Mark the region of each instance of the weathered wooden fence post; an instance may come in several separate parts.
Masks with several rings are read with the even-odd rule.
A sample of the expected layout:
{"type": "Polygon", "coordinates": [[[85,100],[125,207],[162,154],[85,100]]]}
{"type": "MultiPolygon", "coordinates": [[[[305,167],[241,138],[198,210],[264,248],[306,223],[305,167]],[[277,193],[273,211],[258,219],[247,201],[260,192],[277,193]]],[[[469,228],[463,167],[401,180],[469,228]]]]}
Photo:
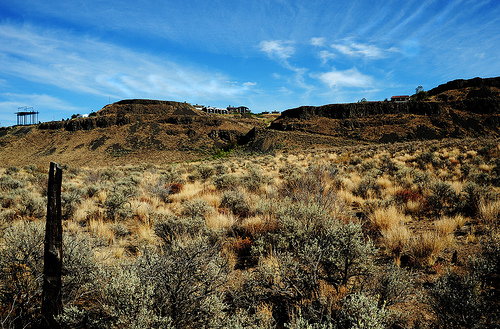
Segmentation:
{"type": "Polygon", "coordinates": [[[56,163],[51,161],[49,170],[48,191],[47,215],[45,239],[44,244],[44,269],[42,299],[42,314],[45,320],[46,326],[50,328],[58,328],[59,326],[54,317],[62,313],[61,289],[62,285],[61,275],[62,271],[62,235],[61,202],[62,168],[56,163]]]}

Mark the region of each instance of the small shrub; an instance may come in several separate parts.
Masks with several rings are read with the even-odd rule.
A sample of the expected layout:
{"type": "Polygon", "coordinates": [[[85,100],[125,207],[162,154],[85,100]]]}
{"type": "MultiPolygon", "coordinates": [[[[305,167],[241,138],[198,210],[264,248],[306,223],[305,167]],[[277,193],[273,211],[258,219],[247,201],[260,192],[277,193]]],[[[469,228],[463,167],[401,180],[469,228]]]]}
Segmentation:
{"type": "Polygon", "coordinates": [[[11,166],[6,169],[6,174],[8,175],[12,175],[18,173],[20,170],[21,169],[15,166],[11,166]]]}
{"type": "Polygon", "coordinates": [[[367,329],[382,329],[389,328],[394,321],[394,313],[383,306],[379,308],[378,305],[377,300],[361,293],[356,293],[346,296],[342,301],[342,307],[336,320],[338,328],[367,329]]]}
{"type": "Polygon", "coordinates": [[[19,200],[17,206],[16,204],[16,209],[18,214],[23,217],[40,218],[44,217],[46,213],[46,199],[41,197],[37,194],[23,190],[21,190],[19,194],[19,200]]]}
{"type": "Polygon", "coordinates": [[[426,200],[428,206],[431,213],[435,215],[452,214],[456,210],[458,197],[456,193],[452,187],[450,183],[438,180],[430,187],[431,193],[426,200]]]}
{"type": "Polygon", "coordinates": [[[247,174],[243,175],[241,179],[241,184],[250,191],[254,192],[260,189],[260,187],[268,182],[268,180],[258,169],[254,167],[250,167],[250,168],[247,174]]]}
{"type": "Polygon", "coordinates": [[[470,275],[461,276],[453,272],[448,271],[445,275],[437,279],[433,286],[429,291],[429,295],[430,299],[429,304],[433,310],[436,317],[438,326],[444,328],[484,328],[483,315],[486,308],[484,301],[481,297],[477,279],[470,275]]]}
{"type": "Polygon", "coordinates": [[[179,218],[173,215],[166,216],[160,216],[154,219],[155,222],[154,227],[154,231],[157,236],[167,245],[171,244],[177,239],[185,237],[194,237],[199,235],[204,232],[205,228],[205,223],[203,219],[199,218],[179,218]]]}
{"type": "Polygon", "coordinates": [[[241,192],[237,190],[231,190],[224,192],[221,202],[220,207],[226,208],[231,211],[234,215],[242,217],[248,216],[250,209],[245,199],[245,195],[241,192]]]}
{"type": "Polygon", "coordinates": [[[120,237],[124,237],[130,235],[130,232],[126,225],[122,223],[118,222],[116,223],[114,223],[111,227],[111,229],[115,235],[115,236],[120,237]]]}
{"type": "Polygon", "coordinates": [[[229,270],[226,259],[220,255],[220,246],[211,244],[204,239],[197,239],[184,241],[173,240],[172,244],[161,246],[159,250],[146,250],[137,261],[137,266],[140,270],[140,276],[142,280],[142,285],[151,287],[153,293],[150,299],[153,304],[154,314],[161,314],[170,318],[173,328],[208,328],[215,327],[217,322],[223,320],[223,287],[227,284],[229,270]]]}
{"type": "Polygon", "coordinates": [[[333,188],[329,184],[329,174],[328,167],[324,166],[310,166],[304,174],[300,175],[292,175],[287,178],[284,183],[279,186],[278,193],[285,198],[290,198],[292,202],[306,204],[313,203],[321,209],[334,212],[339,207],[339,200],[333,188]]]}
{"type": "Polygon", "coordinates": [[[203,164],[198,166],[197,169],[198,172],[202,181],[206,181],[216,173],[216,169],[215,167],[211,165],[207,165],[203,164]]]}
{"type": "Polygon", "coordinates": [[[361,198],[365,199],[371,196],[375,197],[380,195],[381,188],[379,184],[377,184],[376,179],[372,177],[367,175],[359,184],[358,187],[353,190],[353,194],[356,196],[363,197],[361,198]]]}
{"type": "Polygon", "coordinates": [[[395,194],[394,197],[396,201],[402,203],[406,203],[410,201],[418,201],[423,199],[423,197],[421,193],[408,189],[400,189],[402,190],[398,190],[395,194]]]}
{"type": "Polygon", "coordinates": [[[216,176],[213,181],[213,182],[217,190],[222,190],[235,189],[240,183],[240,179],[237,175],[233,174],[222,174],[224,175],[216,176]]]}
{"type": "Polygon", "coordinates": [[[205,219],[206,214],[210,211],[210,207],[205,200],[201,199],[195,199],[193,200],[185,201],[182,205],[182,216],[193,219],[205,219]]]}
{"type": "Polygon", "coordinates": [[[183,188],[183,184],[179,183],[171,183],[173,184],[169,184],[166,186],[169,191],[170,189],[169,194],[176,194],[180,192],[183,188]]]}
{"type": "Polygon", "coordinates": [[[0,241],[0,306],[0,316],[2,320],[2,325],[9,328],[29,326],[36,327],[40,319],[41,296],[43,281],[43,261],[44,227],[43,223],[39,221],[37,222],[17,221],[5,229],[2,233],[0,241]],[[12,311],[3,313],[3,309],[12,311]]]}
{"type": "Polygon", "coordinates": [[[91,198],[99,193],[100,189],[97,185],[92,184],[92,185],[87,186],[86,190],[85,191],[85,195],[86,195],[90,198],[91,198]]]}
{"type": "Polygon", "coordinates": [[[488,193],[488,189],[473,182],[466,182],[462,189],[460,196],[462,203],[458,206],[462,209],[459,210],[465,215],[471,217],[476,216],[479,210],[480,204],[483,198],[487,197],[488,193]]]}
{"type": "Polygon", "coordinates": [[[75,185],[71,185],[67,186],[64,186],[65,191],[61,193],[62,217],[64,219],[68,219],[72,217],[81,201],[82,196],[84,195],[84,191],[80,189],[75,185]]]}
{"type": "Polygon", "coordinates": [[[107,196],[104,202],[104,207],[106,210],[106,217],[111,220],[120,219],[124,219],[130,217],[132,214],[130,207],[125,207],[127,203],[130,205],[129,198],[132,195],[126,195],[127,191],[118,189],[107,196]]]}
{"type": "Polygon", "coordinates": [[[0,178],[0,190],[4,191],[8,191],[23,188],[26,186],[26,183],[15,179],[10,176],[5,175],[1,177],[0,178]]]}
{"type": "Polygon", "coordinates": [[[38,170],[38,167],[34,164],[31,164],[24,166],[24,169],[26,172],[31,174],[38,170]]]}
{"type": "Polygon", "coordinates": [[[408,271],[392,264],[384,267],[376,276],[375,281],[375,285],[373,293],[378,297],[378,308],[385,306],[387,307],[412,300],[414,295],[413,279],[408,271]]]}

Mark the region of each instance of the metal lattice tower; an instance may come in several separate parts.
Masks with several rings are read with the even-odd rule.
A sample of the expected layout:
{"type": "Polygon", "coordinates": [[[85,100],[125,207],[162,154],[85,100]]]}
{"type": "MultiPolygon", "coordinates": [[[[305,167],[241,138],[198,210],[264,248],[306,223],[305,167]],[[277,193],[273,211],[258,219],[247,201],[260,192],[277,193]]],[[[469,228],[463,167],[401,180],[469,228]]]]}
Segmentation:
{"type": "Polygon", "coordinates": [[[17,115],[17,125],[32,125],[38,123],[38,116],[39,112],[33,110],[33,107],[29,107],[25,106],[23,107],[18,107],[18,112],[14,113],[17,115]]]}

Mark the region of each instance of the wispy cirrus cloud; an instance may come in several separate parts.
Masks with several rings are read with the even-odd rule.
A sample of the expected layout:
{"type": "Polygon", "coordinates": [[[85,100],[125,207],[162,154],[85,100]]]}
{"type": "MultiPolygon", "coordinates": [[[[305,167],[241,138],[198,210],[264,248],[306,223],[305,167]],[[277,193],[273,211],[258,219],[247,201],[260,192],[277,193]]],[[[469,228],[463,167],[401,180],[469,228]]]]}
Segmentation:
{"type": "Polygon", "coordinates": [[[295,53],[295,49],[292,41],[274,40],[267,41],[261,41],[259,45],[260,50],[264,52],[271,58],[277,59],[282,61],[286,61],[289,58],[295,53]]]}
{"type": "MultiPolygon", "coordinates": [[[[287,78],[288,82],[296,85],[299,87],[309,91],[312,89],[312,86],[308,85],[306,81],[305,76],[308,70],[307,68],[297,66],[292,64],[289,59],[295,52],[294,43],[293,41],[273,40],[268,41],[261,41],[259,45],[260,50],[266,53],[269,57],[278,61],[285,68],[295,73],[291,78],[287,78]]],[[[274,74],[275,77],[280,76],[275,74],[274,74]]]]}
{"type": "Polygon", "coordinates": [[[354,87],[360,88],[361,87],[368,87],[373,86],[374,80],[371,76],[365,75],[361,73],[355,68],[347,70],[341,71],[335,70],[334,67],[331,71],[311,76],[318,79],[331,88],[354,87]]]}
{"type": "Polygon", "coordinates": [[[324,37],[312,37],[310,41],[313,46],[321,47],[325,46],[326,42],[326,38],[324,37]]]}
{"type": "Polygon", "coordinates": [[[361,57],[369,59],[376,59],[385,57],[387,51],[379,48],[373,45],[351,42],[343,44],[337,43],[331,45],[331,48],[344,55],[352,57],[361,57]]]}
{"type": "Polygon", "coordinates": [[[75,42],[75,36],[59,30],[49,30],[41,31],[32,27],[3,24],[0,27],[0,74],[17,76],[30,81],[84,94],[103,95],[112,95],[117,98],[130,97],[181,98],[200,96],[211,97],[237,95],[249,92],[253,86],[252,82],[236,83],[223,73],[201,69],[188,63],[177,63],[171,60],[133,51],[116,45],[89,38],[80,38],[75,42]]]}
{"type": "Polygon", "coordinates": [[[325,50],[323,50],[318,53],[318,57],[322,60],[322,65],[326,65],[328,62],[329,61],[335,59],[337,56],[333,53],[329,51],[325,50]]]}

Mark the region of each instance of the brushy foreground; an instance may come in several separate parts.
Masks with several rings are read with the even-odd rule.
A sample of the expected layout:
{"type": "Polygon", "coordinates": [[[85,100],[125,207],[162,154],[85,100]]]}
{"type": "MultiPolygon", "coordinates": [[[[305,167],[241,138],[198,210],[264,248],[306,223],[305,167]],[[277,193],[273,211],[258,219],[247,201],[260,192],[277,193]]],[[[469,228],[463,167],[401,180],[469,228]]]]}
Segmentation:
{"type": "MultiPolygon", "coordinates": [[[[500,271],[500,146],[498,140],[448,140],[439,142],[418,142],[260,155],[239,153],[221,159],[159,167],[152,164],[133,167],[82,168],[66,167],[63,173],[63,314],[57,319],[63,328],[493,328],[500,327],[499,275],[500,271]]],[[[0,323],[2,328],[36,328],[40,322],[44,230],[48,168],[27,165],[0,169],[0,323]]]]}

